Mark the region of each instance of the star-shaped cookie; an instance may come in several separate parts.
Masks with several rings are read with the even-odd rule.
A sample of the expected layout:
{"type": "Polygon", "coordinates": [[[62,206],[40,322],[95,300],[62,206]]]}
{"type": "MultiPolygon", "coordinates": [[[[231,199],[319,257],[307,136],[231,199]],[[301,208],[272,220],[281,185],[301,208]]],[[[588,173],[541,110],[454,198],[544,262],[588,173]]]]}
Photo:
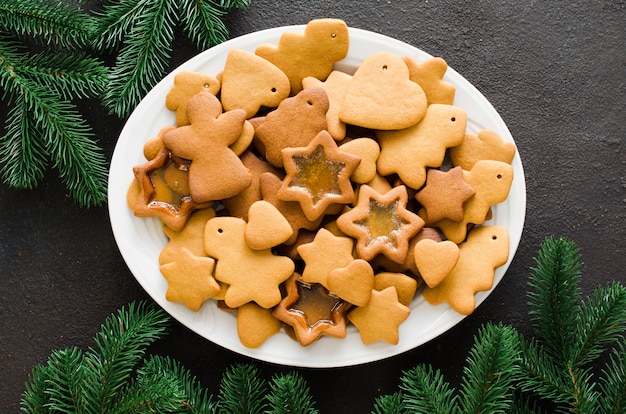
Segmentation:
{"type": "Polygon", "coordinates": [[[166,168],[171,168],[171,152],[162,145],[155,157],[140,165],[134,166],[133,170],[139,191],[133,210],[134,215],[140,217],[158,217],[162,222],[175,231],[181,230],[192,212],[197,209],[209,207],[213,202],[205,202],[199,203],[193,200],[189,194],[179,194],[176,200],[172,200],[172,192],[164,183],[163,179],[159,177],[166,168]]]}
{"type": "Polygon", "coordinates": [[[405,186],[398,186],[384,194],[380,194],[367,185],[362,185],[359,190],[357,205],[351,210],[341,215],[337,220],[337,225],[344,233],[357,239],[357,251],[359,258],[366,260],[372,260],[377,254],[381,253],[394,262],[403,263],[408,253],[409,240],[419,232],[424,226],[424,221],[417,215],[406,209],[408,194],[405,186]]]}
{"type": "Polygon", "coordinates": [[[170,301],[183,303],[190,309],[194,311],[198,311],[206,300],[212,298],[220,292],[220,287],[216,280],[212,277],[215,262],[212,258],[197,256],[184,247],[175,261],[164,264],[160,266],[160,270],[168,283],[168,288],[166,292],[166,299],[170,301]]]}
{"type": "Polygon", "coordinates": [[[465,182],[462,167],[455,167],[447,171],[443,171],[436,169],[430,169],[427,174],[426,184],[424,188],[415,194],[415,198],[423,207],[419,214],[428,224],[435,223],[445,218],[449,219],[456,222],[463,220],[464,213],[463,204],[476,193],[469,184],[465,182]]]}
{"type": "Polygon", "coordinates": [[[358,328],[363,344],[370,344],[380,340],[396,345],[399,341],[398,326],[407,319],[410,313],[410,309],[406,306],[399,302],[398,295],[395,287],[391,286],[379,291],[373,290],[369,303],[365,306],[353,309],[348,316],[348,319],[358,328]]]}
{"type": "Polygon", "coordinates": [[[360,158],[340,150],[334,140],[327,131],[321,131],[307,147],[286,148],[282,151],[285,170],[287,174],[278,193],[280,199],[286,201],[298,201],[306,217],[312,221],[317,219],[323,215],[327,208],[333,204],[347,204],[354,201],[354,192],[350,181],[350,177],[360,163],[360,158]]]}
{"type": "Polygon", "coordinates": [[[302,280],[308,283],[319,283],[328,288],[327,279],[328,273],[335,269],[348,266],[354,259],[352,254],[354,243],[352,238],[336,236],[328,230],[320,228],[312,242],[301,245],[296,249],[306,264],[302,273],[302,280]]]}
{"type": "Polygon", "coordinates": [[[351,305],[332,294],[320,284],[310,284],[302,281],[301,276],[295,272],[285,283],[286,295],[273,312],[274,317],[293,327],[296,338],[304,347],[318,340],[323,334],[339,338],[344,338],[346,334],[346,314],[351,305]]]}
{"type": "Polygon", "coordinates": [[[206,256],[204,249],[204,232],[207,221],[215,216],[215,211],[212,207],[196,211],[192,214],[183,228],[179,231],[175,231],[166,226],[163,226],[165,234],[170,239],[159,255],[159,264],[163,264],[171,262],[175,260],[183,248],[187,249],[197,256],[206,256]]]}

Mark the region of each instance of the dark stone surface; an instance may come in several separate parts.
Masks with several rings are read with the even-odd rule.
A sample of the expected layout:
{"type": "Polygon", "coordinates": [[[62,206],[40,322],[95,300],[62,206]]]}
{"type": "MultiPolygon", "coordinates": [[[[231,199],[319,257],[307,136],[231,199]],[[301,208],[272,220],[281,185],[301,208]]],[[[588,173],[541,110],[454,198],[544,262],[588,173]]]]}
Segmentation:
{"type": "MultiPolygon", "coordinates": [[[[383,33],[440,56],[478,88],[501,114],[517,143],[525,169],[528,199],[525,229],[518,252],[502,283],[476,312],[442,336],[414,350],[387,360],[352,368],[299,370],[309,383],[320,412],[369,412],[377,396],[395,391],[401,372],[419,363],[433,364],[454,386],[459,383],[468,349],[478,328],[487,321],[502,321],[518,328],[525,335],[533,334],[525,296],[530,265],[540,243],[547,235],[568,236],[580,246],[584,261],[582,284],[583,294],[588,295],[596,286],[615,279],[626,283],[626,170],[624,117],[626,60],[625,1],[581,0],[569,2],[522,2],[514,0],[456,1],[317,1],[276,2],[254,0],[248,10],[233,12],[226,20],[232,37],[273,26],[303,24],[316,17],[337,17],[356,27],[383,33]]],[[[105,317],[130,301],[149,298],[125,266],[112,236],[106,207],[82,210],[68,196],[53,170],[36,191],[18,191],[0,184],[0,412],[17,412],[27,376],[35,365],[44,363],[52,350],[72,346],[88,348],[105,317]]],[[[153,346],[151,352],[170,355],[183,363],[211,390],[217,390],[222,371],[233,362],[249,360],[214,345],[176,323],[171,334],[153,346]]],[[[83,109],[109,159],[124,122],[108,114],[95,102],[83,109]]],[[[198,52],[180,35],[175,44],[172,69],[198,52]]],[[[267,376],[292,369],[259,363],[262,372],[267,376]]]]}

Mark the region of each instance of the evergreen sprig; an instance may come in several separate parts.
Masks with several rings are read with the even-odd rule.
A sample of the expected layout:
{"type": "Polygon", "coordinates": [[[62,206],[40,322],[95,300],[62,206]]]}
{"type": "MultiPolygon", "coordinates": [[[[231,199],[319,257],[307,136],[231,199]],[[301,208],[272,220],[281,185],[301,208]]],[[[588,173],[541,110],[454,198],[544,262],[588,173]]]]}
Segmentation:
{"type": "Polygon", "coordinates": [[[3,100],[8,100],[10,107],[4,126],[4,135],[0,136],[0,175],[5,183],[13,188],[34,189],[44,176],[50,162],[58,171],[71,196],[79,205],[88,207],[102,204],[106,199],[107,170],[105,157],[95,139],[93,131],[73,103],[75,99],[98,97],[103,92],[107,81],[104,63],[75,48],[90,42],[95,27],[91,18],[77,9],[67,5],[41,0],[30,2],[14,2],[0,0],[0,86],[3,100]],[[32,39],[59,47],[32,54],[19,36],[28,36],[32,39]]]}
{"type": "Polygon", "coordinates": [[[161,0],[108,0],[95,14],[99,19],[99,36],[94,40],[93,47],[99,51],[117,52],[116,61],[109,74],[110,81],[102,102],[110,112],[122,118],[128,116],[146,93],[164,76],[171,57],[172,45],[176,28],[181,27],[188,38],[201,50],[222,42],[227,39],[228,32],[222,20],[223,16],[232,9],[246,7],[251,0],[226,1],[218,2],[211,0],[183,0],[179,1],[161,0]]]}

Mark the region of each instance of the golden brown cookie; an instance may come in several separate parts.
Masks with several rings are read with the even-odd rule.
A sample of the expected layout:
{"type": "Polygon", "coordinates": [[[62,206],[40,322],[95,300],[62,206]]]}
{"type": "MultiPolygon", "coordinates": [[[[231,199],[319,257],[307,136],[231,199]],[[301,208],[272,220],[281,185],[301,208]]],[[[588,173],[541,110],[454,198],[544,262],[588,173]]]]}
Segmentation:
{"type": "Polygon", "coordinates": [[[490,130],[482,130],[476,135],[467,133],[462,143],[459,145],[450,149],[450,157],[454,165],[460,166],[465,170],[471,170],[475,163],[480,160],[494,160],[504,162],[510,164],[512,161],[516,152],[516,148],[514,143],[504,141],[497,132],[490,130]]]}
{"type": "Polygon", "coordinates": [[[348,315],[348,319],[358,328],[362,342],[365,344],[369,344],[379,341],[383,341],[395,345],[399,342],[399,327],[408,317],[411,309],[399,302],[397,293],[395,287],[391,286],[379,291],[373,290],[369,303],[363,307],[358,307],[352,310],[348,315]]]}
{"type": "Polygon", "coordinates": [[[340,150],[359,157],[361,161],[351,178],[354,183],[361,184],[367,183],[373,180],[377,174],[376,163],[378,157],[380,153],[380,148],[378,144],[374,139],[368,138],[357,138],[339,146],[340,150]]]}
{"type": "Polygon", "coordinates": [[[194,311],[198,311],[206,300],[212,298],[220,292],[220,287],[212,275],[215,263],[214,259],[203,256],[197,256],[187,249],[182,247],[176,260],[164,264],[160,266],[160,270],[168,283],[168,288],[166,292],[166,299],[170,301],[182,303],[190,309],[194,311]]]}
{"type": "Polygon", "coordinates": [[[447,171],[443,171],[435,169],[430,169],[427,173],[426,185],[421,190],[416,193],[415,198],[423,207],[419,214],[425,221],[429,225],[444,219],[448,219],[457,222],[463,220],[464,213],[463,204],[476,193],[470,185],[465,182],[462,167],[456,167],[447,171]]]}
{"type": "Polygon", "coordinates": [[[279,332],[281,327],[281,322],[272,316],[272,310],[263,308],[253,302],[250,302],[241,306],[237,310],[237,330],[239,338],[242,344],[249,348],[258,348],[271,336],[279,332]]]}
{"type": "Polygon", "coordinates": [[[347,55],[349,46],[349,36],[347,24],[343,20],[326,18],[313,20],[306,25],[303,34],[292,32],[283,33],[277,46],[268,44],[263,44],[257,47],[255,53],[271,62],[282,70],[289,78],[292,94],[295,94],[302,90],[302,80],[309,76],[324,80],[332,71],[334,63],[342,59],[347,55]]]}
{"type": "Polygon", "coordinates": [[[435,57],[422,62],[418,62],[409,56],[405,56],[403,59],[409,69],[410,79],[420,85],[426,94],[428,104],[445,104],[452,105],[454,101],[455,91],[455,86],[442,80],[447,70],[448,66],[445,60],[439,57],[435,57]]]}
{"type": "Polygon", "coordinates": [[[419,285],[416,279],[402,273],[383,272],[375,274],[374,278],[374,285],[373,289],[381,291],[388,287],[393,286],[397,292],[399,302],[408,307],[412,301],[419,285]]]}
{"type": "Polygon", "coordinates": [[[253,203],[250,207],[248,215],[248,222],[244,233],[246,242],[249,247],[255,250],[262,250],[269,249],[283,243],[292,237],[293,231],[290,224],[277,208],[267,201],[260,200],[253,203]]]}
{"type": "Polygon", "coordinates": [[[311,88],[302,91],[295,96],[282,101],[276,110],[270,112],[256,128],[255,132],[259,151],[264,154],[268,162],[276,167],[283,167],[282,149],[289,147],[305,147],[323,130],[327,127],[325,115],[329,105],[327,96],[324,90],[320,88],[311,88]]]}
{"type": "Polygon", "coordinates": [[[339,71],[332,71],[325,81],[312,77],[304,78],[302,82],[304,89],[319,87],[326,91],[329,101],[329,108],[326,114],[327,126],[327,130],[335,140],[340,141],[346,137],[346,124],[339,119],[339,112],[348,86],[352,78],[349,74],[339,71]]]}
{"type": "Polygon", "coordinates": [[[164,225],[163,229],[169,240],[159,255],[159,264],[163,264],[174,261],[180,253],[181,249],[185,248],[197,256],[206,256],[204,248],[204,232],[207,221],[215,216],[215,212],[213,208],[206,208],[193,212],[190,216],[185,225],[180,231],[175,231],[164,225]]]}
{"type": "Polygon", "coordinates": [[[464,171],[464,179],[475,191],[475,195],[466,201],[464,205],[464,213],[463,220],[457,222],[445,219],[436,224],[448,239],[453,241],[458,244],[464,240],[467,234],[467,230],[468,224],[481,224],[485,221],[490,210],[491,206],[503,202],[508,196],[513,178],[513,169],[511,165],[499,161],[487,160],[482,160],[475,163],[471,171],[464,171]]]}
{"type": "Polygon", "coordinates": [[[186,108],[189,100],[198,93],[205,92],[217,95],[221,88],[221,84],[219,80],[207,74],[189,71],[182,71],[174,76],[174,86],[171,88],[166,97],[166,107],[170,110],[176,112],[176,126],[182,126],[187,125],[188,121],[186,113],[186,108]]]}
{"type": "Polygon", "coordinates": [[[346,314],[351,306],[319,284],[310,284],[302,281],[299,273],[295,273],[285,282],[286,295],[273,312],[273,316],[293,328],[295,336],[302,346],[307,346],[321,338],[321,336],[326,335],[343,339],[346,335],[346,314]]]}
{"type": "Polygon", "coordinates": [[[330,271],[327,276],[328,289],[345,301],[356,306],[366,306],[370,299],[372,290],[374,286],[374,272],[369,262],[361,259],[356,259],[351,262],[345,267],[336,268],[330,271]]]}
{"type": "Polygon", "coordinates": [[[488,290],[492,287],[496,268],[506,263],[509,252],[509,235],[505,228],[498,226],[480,226],[471,231],[466,242],[459,245],[459,258],[455,268],[434,288],[426,286],[423,291],[423,295],[429,303],[435,305],[447,301],[457,312],[467,315],[472,313],[475,308],[475,292],[488,290]]]}
{"type": "Polygon", "coordinates": [[[459,145],[464,138],[467,119],[465,111],[458,107],[439,104],[429,105],[424,119],[416,125],[406,129],[391,131],[377,131],[376,135],[379,140],[381,151],[377,163],[379,173],[384,176],[396,173],[405,184],[414,189],[420,189],[426,180],[426,167],[440,167],[443,162],[447,148],[459,145]]]}
{"type": "Polygon", "coordinates": [[[281,101],[289,96],[289,81],[284,73],[274,65],[266,60],[252,53],[239,49],[232,49],[228,54],[222,76],[221,102],[225,110],[241,109],[245,111],[247,119],[253,117],[261,107],[275,108],[281,101]]]}
{"type": "Polygon", "coordinates": [[[214,96],[208,93],[200,93],[191,98],[187,106],[187,115],[190,125],[177,128],[167,133],[163,138],[164,144],[171,149],[173,154],[185,159],[192,160],[189,169],[189,186],[192,198],[197,202],[204,202],[229,198],[241,192],[250,185],[252,176],[240,159],[229,147],[240,137],[245,120],[245,111],[238,109],[222,113],[220,101],[214,96]]]}
{"type": "Polygon", "coordinates": [[[273,255],[271,249],[259,250],[251,249],[245,241],[245,229],[247,224],[243,219],[232,217],[217,217],[208,221],[205,231],[205,250],[208,255],[217,260],[214,278],[228,285],[224,300],[229,307],[235,308],[252,301],[265,308],[270,308],[278,304],[281,300],[280,284],[291,276],[295,268],[294,262],[286,257],[273,255]]]}
{"type": "Polygon", "coordinates": [[[426,284],[430,287],[435,287],[448,275],[457,264],[459,257],[459,248],[456,243],[448,240],[438,242],[431,239],[424,239],[415,244],[414,250],[414,259],[420,275],[426,284]]]}
{"type": "Polygon", "coordinates": [[[358,68],[348,86],[340,109],[339,118],[344,123],[377,130],[394,130],[407,128],[416,124],[424,117],[427,107],[426,95],[420,86],[409,79],[409,70],[401,58],[389,52],[375,52],[367,57],[358,68]]]}
{"type": "Polygon", "coordinates": [[[303,281],[310,283],[318,283],[330,289],[327,280],[328,274],[333,270],[337,268],[344,268],[355,260],[352,254],[354,243],[352,239],[347,237],[336,236],[326,229],[320,228],[312,242],[300,245],[297,250],[305,265],[302,275],[303,281]]]}
{"type": "Polygon", "coordinates": [[[298,201],[306,217],[312,221],[317,219],[323,215],[328,207],[334,204],[348,204],[354,201],[354,193],[350,179],[360,162],[360,158],[340,150],[336,143],[326,131],[322,131],[306,147],[292,148],[286,148],[282,151],[285,169],[287,174],[277,196],[284,201],[298,201]]]}
{"type": "Polygon", "coordinates": [[[361,185],[359,192],[357,204],[355,208],[341,215],[337,220],[338,227],[345,233],[357,239],[357,245],[356,249],[358,257],[370,261],[380,252],[390,259],[398,263],[403,263],[408,253],[409,240],[419,232],[424,225],[424,221],[418,216],[406,209],[408,195],[404,186],[399,186],[384,194],[378,193],[366,185],[361,185]]]}

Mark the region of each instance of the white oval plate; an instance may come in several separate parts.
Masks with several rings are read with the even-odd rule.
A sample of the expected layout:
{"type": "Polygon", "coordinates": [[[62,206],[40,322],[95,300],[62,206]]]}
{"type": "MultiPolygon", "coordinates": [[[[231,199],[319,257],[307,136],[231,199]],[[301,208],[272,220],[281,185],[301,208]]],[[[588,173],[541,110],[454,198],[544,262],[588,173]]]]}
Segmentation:
{"type": "MultiPolygon", "coordinates": [[[[284,365],[308,367],[335,367],[355,365],[384,359],[414,348],[442,334],[465,318],[445,304],[431,306],[419,295],[412,301],[410,317],[399,327],[400,341],[396,346],[381,342],[363,346],[358,332],[354,326],[349,326],[346,339],[324,337],[307,347],[303,347],[282,331],[270,338],[258,349],[245,348],[239,341],[236,329],[236,320],[233,314],[218,310],[215,301],[207,301],[197,314],[181,304],[170,302],[165,299],[167,283],[159,271],[158,257],[167,240],[159,219],[134,217],[126,202],[127,190],[133,178],[132,167],[144,162],[143,145],[149,139],[155,136],[162,127],[175,124],[175,115],[165,107],[165,97],[172,86],[175,74],[183,70],[202,72],[215,76],[224,66],[227,53],[233,47],[253,52],[260,43],[277,44],[281,34],[287,31],[302,33],[305,26],[286,26],[257,32],[235,38],[203,52],[183,64],[167,76],[147,94],[129,118],[121,133],[111,161],[108,192],[110,220],[115,239],[123,257],[133,275],[154,300],[173,317],[201,336],[225,348],[256,359],[284,365]]],[[[517,153],[513,161],[514,177],[508,200],[493,207],[493,218],[487,224],[506,226],[510,235],[510,252],[508,262],[496,270],[493,288],[500,282],[512,260],[521,238],[525,216],[526,196],[523,166],[517,153]]],[[[481,93],[450,67],[443,78],[457,87],[454,104],[466,110],[468,117],[467,131],[473,133],[486,129],[496,130],[505,141],[515,142],[498,113],[481,93]]],[[[365,58],[375,51],[386,51],[402,56],[408,55],[421,62],[432,56],[410,45],[383,35],[350,27],[350,46],[348,56],[336,65],[337,69],[352,73],[365,58]]],[[[477,305],[484,301],[491,291],[476,294],[477,305]]]]}

